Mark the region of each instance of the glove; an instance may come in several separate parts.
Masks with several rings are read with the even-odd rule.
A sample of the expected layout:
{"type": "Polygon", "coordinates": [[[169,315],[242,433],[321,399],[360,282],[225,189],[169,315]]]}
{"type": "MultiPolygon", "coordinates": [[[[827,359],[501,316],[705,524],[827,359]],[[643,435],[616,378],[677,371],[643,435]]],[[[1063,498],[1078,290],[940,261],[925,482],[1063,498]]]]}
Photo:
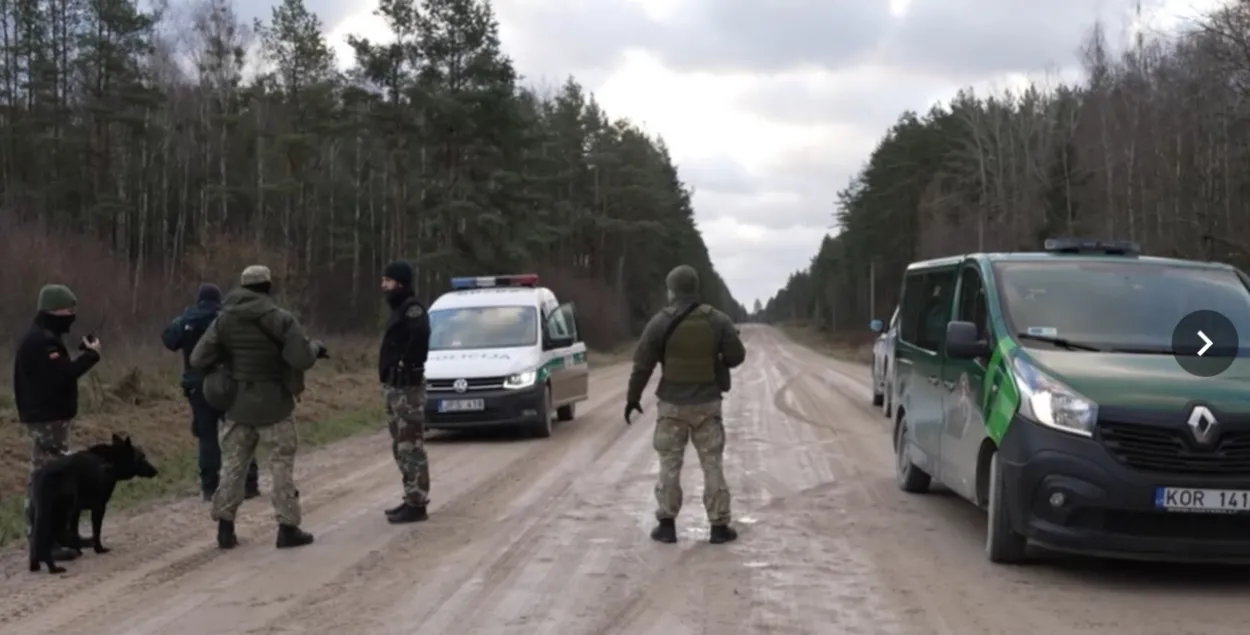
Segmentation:
{"type": "Polygon", "coordinates": [[[635,401],[631,401],[626,404],[624,415],[626,424],[628,425],[632,424],[631,417],[633,413],[643,414],[643,411],[640,404],[635,401]]]}

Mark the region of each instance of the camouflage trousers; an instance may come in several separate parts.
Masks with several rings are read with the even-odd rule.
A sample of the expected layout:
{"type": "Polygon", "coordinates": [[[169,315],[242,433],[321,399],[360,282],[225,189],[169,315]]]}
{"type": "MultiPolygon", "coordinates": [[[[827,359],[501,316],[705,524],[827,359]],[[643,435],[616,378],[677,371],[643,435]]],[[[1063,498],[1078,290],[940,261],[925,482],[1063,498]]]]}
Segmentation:
{"type": "Polygon", "coordinates": [[[683,493],[680,481],[687,443],[694,445],[704,476],[703,500],[708,520],[712,524],[729,524],[731,515],[729,489],[723,471],[723,455],[725,444],[725,434],[721,411],[721,400],[689,405],[678,405],[660,401],[657,406],[657,420],[654,436],[654,447],[659,456],[660,469],[655,491],[657,506],[656,517],[660,520],[675,519],[682,505],[683,493]]]}
{"type": "Polygon", "coordinates": [[[429,503],[430,479],[428,457],[424,444],[425,422],[426,388],[424,382],[417,386],[401,387],[382,385],[394,458],[401,474],[404,500],[411,505],[424,506],[429,503]]]}
{"type": "Polygon", "coordinates": [[[68,453],[73,420],[64,420],[26,424],[31,441],[31,450],[27,482],[27,490],[25,503],[26,525],[26,536],[30,536],[33,517],[33,509],[31,503],[33,496],[33,476],[35,471],[57,457],[68,453]]]}
{"type": "Polygon", "coordinates": [[[258,445],[264,443],[269,451],[268,467],[272,478],[271,500],[277,523],[284,525],[299,526],[301,522],[299,494],[294,482],[294,464],[298,446],[298,436],[293,418],[288,417],[270,426],[255,426],[224,420],[219,425],[219,441],[222,457],[220,482],[213,496],[211,515],[214,520],[234,521],[238,509],[244,500],[246,480],[249,466],[254,459],[258,445]]]}

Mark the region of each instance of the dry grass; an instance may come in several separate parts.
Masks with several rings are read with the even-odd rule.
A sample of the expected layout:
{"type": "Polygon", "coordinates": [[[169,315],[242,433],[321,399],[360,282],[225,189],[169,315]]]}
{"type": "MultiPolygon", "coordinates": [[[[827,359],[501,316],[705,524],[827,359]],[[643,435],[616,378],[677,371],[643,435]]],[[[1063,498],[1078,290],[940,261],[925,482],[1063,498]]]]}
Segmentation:
{"type": "Polygon", "coordinates": [[[871,364],[873,360],[873,344],[878,334],[869,331],[832,333],[823,328],[804,323],[789,322],[778,325],[786,334],[797,342],[819,352],[844,360],[862,364],[871,364]]]}
{"type": "Polygon", "coordinates": [[[631,360],[637,342],[632,340],[631,341],[609,348],[603,351],[594,350],[590,350],[588,354],[588,362],[591,368],[598,368],[624,362],[631,360]]]}

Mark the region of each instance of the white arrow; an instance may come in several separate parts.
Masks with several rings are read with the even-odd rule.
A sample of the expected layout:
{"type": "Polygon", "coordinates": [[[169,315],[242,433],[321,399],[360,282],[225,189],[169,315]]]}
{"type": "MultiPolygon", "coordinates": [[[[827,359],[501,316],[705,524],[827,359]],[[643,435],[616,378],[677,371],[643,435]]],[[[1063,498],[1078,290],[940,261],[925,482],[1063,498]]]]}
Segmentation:
{"type": "Polygon", "coordinates": [[[1202,356],[1212,345],[1212,342],[1200,329],[1197,333],[1200,339],[1202,339],[1205,344],[1197,353],[1198,356],[1202,356]]]}

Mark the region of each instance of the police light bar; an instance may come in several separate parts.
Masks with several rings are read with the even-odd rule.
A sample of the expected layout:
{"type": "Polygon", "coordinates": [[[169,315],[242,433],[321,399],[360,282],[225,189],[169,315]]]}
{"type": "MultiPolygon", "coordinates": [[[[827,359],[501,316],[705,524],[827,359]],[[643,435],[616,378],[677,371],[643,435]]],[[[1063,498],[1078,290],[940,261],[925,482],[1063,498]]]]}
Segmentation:
{"type": "Polygon", "coordinates": [[[1044,240],[1044,251],[1052,253],[1085,254],[1119,255],[1136,256],[1141,254],[1141,248],[1139,244],[1129,241],[1106,241],[1089,239],[1069,238],[1053,238],[1044,240]]]}
{"type": "Polygon", "coordinates": [[[456,277],[451,279],[450,283],[453,290],[460,290],[505,287],[536,287],[540,277],[536,274],[518,274],[514,275],[484,276],[478,277],[456,277]]]}

